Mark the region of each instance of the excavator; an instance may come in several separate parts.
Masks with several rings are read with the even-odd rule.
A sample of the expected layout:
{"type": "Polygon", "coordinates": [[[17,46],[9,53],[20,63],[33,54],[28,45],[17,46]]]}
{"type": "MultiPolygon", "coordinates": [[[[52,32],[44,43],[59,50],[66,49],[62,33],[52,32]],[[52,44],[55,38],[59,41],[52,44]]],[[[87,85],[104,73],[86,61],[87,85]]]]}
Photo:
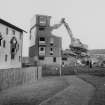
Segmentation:
{"type": "Polygon", "coordinates": [[[71,51],[78,55],[79,56],[83,57],[81,56],[87,56],[88,46],[87,45],[82,43],[80,40],[81,39],[74,38],[73,34],[68,24],[67,22],[66,24],[65,18],[62,18],[62,24],[64,24],[64,25],[67,30],[71,40],[71,43],[69,47],[70,47],[71,51]]]}
{"type": "Polygon", "coordinates": [[[88,46],[87,45],[82,43],[80,40],[80,39],[75,38],[68,24],[65,20],[65,18],[62,18],[60,22],[61,23],[56,24],[51,27],[50,28],[51,31],[57,29],[63,25],[64,25],[68,32],[69,36],[71,40],[71,42],[70,46],[69,46],[71,50],[74,54],[75,55],[77,55],[79,57],[83,57],[87,56],[88,46]]]}

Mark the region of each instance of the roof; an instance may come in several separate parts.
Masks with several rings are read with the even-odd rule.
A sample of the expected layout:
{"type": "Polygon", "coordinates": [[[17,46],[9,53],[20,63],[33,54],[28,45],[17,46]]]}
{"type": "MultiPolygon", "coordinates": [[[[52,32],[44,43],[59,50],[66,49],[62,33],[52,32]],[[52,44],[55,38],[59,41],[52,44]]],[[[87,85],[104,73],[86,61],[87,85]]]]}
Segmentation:
{"type": "Polygon", "coordinates": [[[10,23],[0,18],[0,23],[1,23],[10,27],[18,31],[28,33],[26,31],[10,23]]]}
{"type": "Polygon", "coordinates": [[[92,54],[105,54],[105,49],[92,49],[94,50],[89,50],[89,53],[92,54]]]}

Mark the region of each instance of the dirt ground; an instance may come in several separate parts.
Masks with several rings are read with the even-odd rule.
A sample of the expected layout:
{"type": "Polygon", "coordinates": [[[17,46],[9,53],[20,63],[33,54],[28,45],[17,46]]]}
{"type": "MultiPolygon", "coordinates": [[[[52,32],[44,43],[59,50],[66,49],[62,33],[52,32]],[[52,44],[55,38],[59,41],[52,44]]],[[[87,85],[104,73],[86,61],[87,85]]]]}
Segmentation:
{"type": "Polygon", "coordinates": [[[29,84],[24,84],[26,85],[16,87],[6,90],[2,91],[0,94],[0,105],[88,105],[88,103],[91,98],[94,94],[94,87],[88,83],[87,83],[80,79],[75,76],[65,76],[59,77],[59,76],[57,77],[44,77],[44,78],[40,80],[29,84]]]}

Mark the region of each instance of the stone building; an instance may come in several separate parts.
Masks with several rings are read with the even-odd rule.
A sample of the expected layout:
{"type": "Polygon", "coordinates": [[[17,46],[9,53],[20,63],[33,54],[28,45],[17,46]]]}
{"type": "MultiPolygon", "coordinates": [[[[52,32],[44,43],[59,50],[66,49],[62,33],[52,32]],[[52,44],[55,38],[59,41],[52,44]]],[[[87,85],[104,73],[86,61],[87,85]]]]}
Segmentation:
{"type": "Polygon", "coordinates": [[[37,15],[33,17],[31,26],[30,31],[30,41],[29,56],[31,58],[33,58],[33,60],[38,62],[39,65],[61,65],[61,51],[62,47],[61,42],[61,38],[52,34],[51,31],[52,33],[53,29],[56,29],[60,27],[61,26],[61,22],[60,24],[55,24],[54,26],[50,26],[50,21],[51,17],[50,16],[42,15],[37,15]]]}
{"type": "Polygon", "coordinates": [[[20,68],[21,66],[22,50],[22,44],[23,34],[23,30],[10,23],[5,21],[6,20],[0,19],[0,69],[16,68],[20,68]]]}

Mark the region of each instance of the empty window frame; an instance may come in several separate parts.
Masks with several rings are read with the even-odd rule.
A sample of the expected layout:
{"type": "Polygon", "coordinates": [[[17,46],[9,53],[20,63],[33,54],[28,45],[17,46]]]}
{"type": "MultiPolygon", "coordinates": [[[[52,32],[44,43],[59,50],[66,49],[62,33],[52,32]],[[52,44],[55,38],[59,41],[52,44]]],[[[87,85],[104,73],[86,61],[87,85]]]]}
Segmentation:
{"type": "Polygon", "coordinates": [[[50,48],[50,51],[53,51],[53,48],[50,48]]]}
{"type": "Polygon", "coordinates": [[[15,59],[15,54],[11,54],[11,60],[15,59]]]}
{"type": "Polygon", "coordinates": [[[53,55],[52,51],[51,53],[50,51],[50,55],[53,55]]]}
{"type": "Polygon", "coordinates": [[[42,47],[40,47],[40,51],[44,51],[44,48],[42,47]]]}
{"type": "Polygon", "coordinates": [[[44,60],[44,56],[39,56],[39,60],[44,60]]]}
{"type": "Polygon", "coordinates": [[[53,62],[56,62],[56,57],[54,57],[53,60],[53,62]]]}
{"type": "Polygon", "coordinates": [[[67,57],[63,57],[62,60],[67,60],[67,57]]]}
{"type": "Polygon", "coordinates": [[[53,55],[53,48],[50,48],[50,55],[53,55]]]}
{"type": "Polygon", "coordinates": [[[41,31],[44,31],[45,29],[45,27],[39,27],[40,32],[41,31]]]}
{"type": "Polygon", "coordinates": [[[45,41],[45,37],[40,37],[39,40],[41,41],[45,41]]]}

